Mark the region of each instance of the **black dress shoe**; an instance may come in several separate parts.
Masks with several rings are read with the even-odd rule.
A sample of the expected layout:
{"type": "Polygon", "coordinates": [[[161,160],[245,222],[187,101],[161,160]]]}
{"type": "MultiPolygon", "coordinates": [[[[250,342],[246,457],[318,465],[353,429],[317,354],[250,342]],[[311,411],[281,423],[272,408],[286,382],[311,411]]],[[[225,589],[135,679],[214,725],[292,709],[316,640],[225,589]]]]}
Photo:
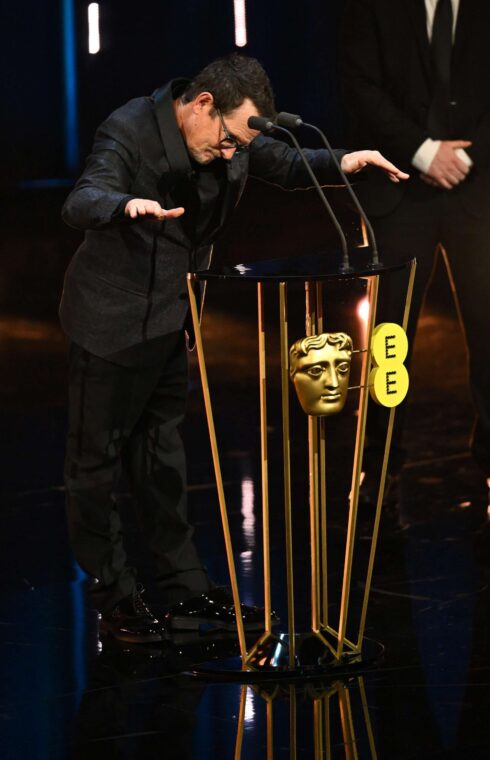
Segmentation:
{"type": "Polygon", "coordinates": [[[159,642],[166,638],[166,632],[165,625],[158,620],[150,611],[141,597],[142,590],[140,586],[133,594],[122,599],[113,609],[110,613],[102,614],[99,626],[99,632],[110,635],[118,640],[130,643],[144,643],[159,642]]]}
{"type": "MultiPolygon", "coordinates": [[[[232,595],[226,588],[216,587],[207,592],[174,605],[168,610],[165,616],[165,621],[173,630],[198,630],[202,627],[211,627],[227,631],[236,631],[236,618],[232,595]]],[[[241,604],[241,610],[245,631],[255,631],[264,629],[264,608],[260,607],[241,604]]],[[[273,626],[281,622],[276,613],[272,612],[271,618],[273,626]]]]}

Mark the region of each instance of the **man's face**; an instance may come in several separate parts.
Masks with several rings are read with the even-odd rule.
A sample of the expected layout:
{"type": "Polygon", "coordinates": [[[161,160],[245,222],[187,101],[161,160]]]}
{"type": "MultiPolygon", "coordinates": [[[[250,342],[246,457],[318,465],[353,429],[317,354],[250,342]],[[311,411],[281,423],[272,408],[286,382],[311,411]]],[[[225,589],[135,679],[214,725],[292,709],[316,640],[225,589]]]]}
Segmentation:
{"type": "Polygon", "coordinates": [[[192,103],[187,115],[183,122],[183,134],[189,152],[198,163],[207,164],[219,157],[229,160],[233,157],[236,147],[227,147],[220,142],[230,136],[241,146],[246,146],[257,136],[258,132],[250,129],[247,125],[248,117],[258,115],[258,111],[252,101],[247,99],[235,110],[220,117],[214,106],[213,96],[208,93],[201,93],[192,103]]]}
{"type": "Polygon", "coordinates": [[[350,352],[331,345],[327,343],[322,349],[311,349],[306,356],[302,356],[297,359],[295,365],[296,370],[292,379],[302,408],[307,414],[317,416],[325,416],[338,413],[343,409],[347,397],[351,360],[350,352]]]}

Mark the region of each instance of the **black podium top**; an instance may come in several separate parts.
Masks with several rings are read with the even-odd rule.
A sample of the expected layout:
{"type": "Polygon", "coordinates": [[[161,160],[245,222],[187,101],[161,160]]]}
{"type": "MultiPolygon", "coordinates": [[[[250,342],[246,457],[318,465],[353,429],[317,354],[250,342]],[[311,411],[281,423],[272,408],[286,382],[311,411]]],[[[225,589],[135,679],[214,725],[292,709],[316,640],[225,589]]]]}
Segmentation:
{"type": "Polygon", "coordinates": [[[376,268],[371,266],[371,248],[363,247],[350,252],[350,270],[345,272],[342,268],[342,256],[340,251],[321,252],[284,259],[273,259],[245,264],[213,266],[209,269],[195,272],[193,276],[199,280],[234,279],[254,282],[271,281],[314,281],[340,279],[355,279],[362,277],[377,275],[383,276],[390,272],[399,271],[410,267],[414,259],[392,266],[380,266],[376,268]]]}

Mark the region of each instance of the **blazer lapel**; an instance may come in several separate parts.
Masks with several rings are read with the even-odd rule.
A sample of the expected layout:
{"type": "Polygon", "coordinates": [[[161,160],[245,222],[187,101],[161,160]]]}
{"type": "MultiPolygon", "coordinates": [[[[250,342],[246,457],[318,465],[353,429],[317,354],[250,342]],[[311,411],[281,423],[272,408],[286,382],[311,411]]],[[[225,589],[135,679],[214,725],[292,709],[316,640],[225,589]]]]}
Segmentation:
{"type": "Polygon", "coordinates": [[[226,185],[221,206],[220,216],[216,227],[210,230],[206,237],[207,242],[214,240],[219,231],[225,226],[235,207],[238,203],[245,187],[248,174],[248,169],[249,159],[248,152],[244,151],[234,156],[231,160],[227,162],[226,173],[226,185]]]}
{"type": "Polygon", "coordinates": [[[177,125],[173,102],[188,80],[178,79],[170,82],[153,93],[154,108],[160,135],[163,144],[166,157],[170,168],[169,173],[162,177],[159,188],[162,195],[169,192],[176,205],[185,207],[185,214],[181,217],[180,222],[188,237],[193,241],[195,234],[195,218],[199,208],[199,200],[188,153],[180,131],[177,125]]]}
{"type": "Polygon", "coordinates": [[[220,221],[220,228],[224,225],[228,217],[238,203],[244,189],[248,172],[248,164],[249,160],[248,151],[244,151],[234,156],[227,166],[227,186],[222,206],[220,221]]]}
{"type": "Polygon", "coordinates": [[[430,50],[429,41],[427,31],[427,21],[425,4],[424,0],[408,0],[407,4],[403,1],[402,5],[407,5],[414,30],[425,74],[429,82],[431,81],[431,73],[430,50]]]}
{"type": "Polygon", "coordinates": [[[470,23],[473,18],[478,22],[479,13],[477,7],[471,7],[477,4],[472,0],[460,0],[456,28],[452,59],[452,75],[453,77],[465,55],[471,54],[469,51],[468,43],[471,39],[470,23]]]}

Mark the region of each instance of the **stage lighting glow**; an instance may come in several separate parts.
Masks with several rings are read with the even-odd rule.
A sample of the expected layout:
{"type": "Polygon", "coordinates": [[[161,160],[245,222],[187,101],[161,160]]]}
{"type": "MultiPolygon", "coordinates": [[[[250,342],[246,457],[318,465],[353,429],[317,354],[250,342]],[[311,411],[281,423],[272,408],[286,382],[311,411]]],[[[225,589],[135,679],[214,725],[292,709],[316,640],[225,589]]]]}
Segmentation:
{"type": "Polygon", "coordinates": [[[364,324],[367,324],[369,317],[370,308],[369,307],[369,299],[365,298],[360,300],[357,306],[357,314],[358,316],[364,324]]]}
{"type": "Polygon", "coordinates": [[[100,42],[99,19],[99,3],[90,3],[88,7],[88,30],[89,34],[88,43],[89,54],[97,54],[100,50],[100,42]]]}
{"type": "Polygon", "coordinates": [[[246,693],[245,712],[244,719],[245,723],[253,723],[255,719],[255,715],[254,694],[253,690],[249,687],[245,687],[246,689],[246,693]]]}
{"type": "Polygon", "coordinates": [[[74,4],[74,0],[63,0],[62,8],[63,30],[64,105],[64,123],[65,165],[69,172],[73,173],[77,170],[79,162],[77,93],[76,44],[76,36],[74,4]]]}
{"type": "Polygon", "coordinates": [[[234,0],[234,10],[235,32],[235,45],[238,47],[244,47],[247,43],[247,32],[246,13],[245,0],[234,0]]]}
{"type": "Polygon", "coordinates": [[[255,526],[254,497],[254,484],[252,479],[246,477],[242,480],[241,487],[241,497],[242,503],[241,512],[243,519],[242,527],[245,545],[250,549],[255,549],[255,526]]]}

